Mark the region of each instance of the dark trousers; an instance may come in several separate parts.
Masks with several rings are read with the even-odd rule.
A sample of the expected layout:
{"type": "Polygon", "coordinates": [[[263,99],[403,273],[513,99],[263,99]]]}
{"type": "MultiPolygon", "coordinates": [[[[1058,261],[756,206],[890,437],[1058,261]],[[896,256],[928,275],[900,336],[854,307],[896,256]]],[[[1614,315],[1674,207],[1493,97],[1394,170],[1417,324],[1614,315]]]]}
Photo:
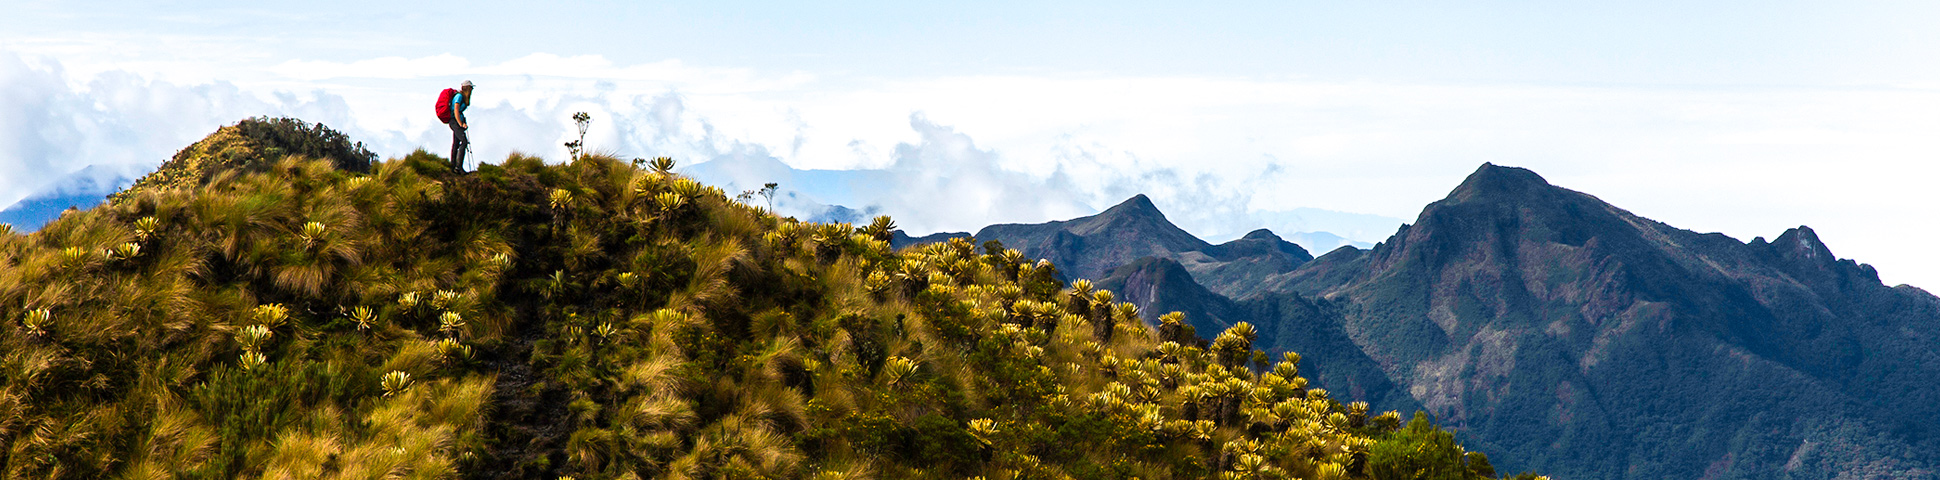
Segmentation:
{"type": "Polygon", "coordinates": [[[469,142],[466,129],[459,126],[457,122],[451,122],[447,124],[452,129],[452,144],[450,157],[452,169],[457,172],[461,173],[465,171],[465,154],[469,146],[469,142]]]}

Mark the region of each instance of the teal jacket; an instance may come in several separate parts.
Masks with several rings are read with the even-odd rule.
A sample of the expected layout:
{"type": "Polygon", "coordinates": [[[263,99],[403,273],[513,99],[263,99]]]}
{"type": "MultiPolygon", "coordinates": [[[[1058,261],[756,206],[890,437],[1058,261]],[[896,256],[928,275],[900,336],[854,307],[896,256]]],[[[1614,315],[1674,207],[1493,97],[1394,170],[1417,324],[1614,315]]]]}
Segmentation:
{"type": "Polygon", "coordinates": [[[455,93],[451,98],[451,110],[453,113],[455,123],[464,124],[468,124],[464,116],[464,111],[468,106],[464,93],[455,93]]]}

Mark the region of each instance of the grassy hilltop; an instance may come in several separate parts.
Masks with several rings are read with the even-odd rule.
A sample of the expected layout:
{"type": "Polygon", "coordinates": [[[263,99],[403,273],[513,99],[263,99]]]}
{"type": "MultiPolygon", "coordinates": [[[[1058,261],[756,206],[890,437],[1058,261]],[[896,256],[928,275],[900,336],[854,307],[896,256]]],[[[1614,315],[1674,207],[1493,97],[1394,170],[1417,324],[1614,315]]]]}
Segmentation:
{"type": "MultiPolygon", "coordinates": [[[[1083,280],[1061,282],[1052,265],[1001,247],[957,240],[893,252],[887,217],[866,226],[809,224],[778,216],[672,172],[671,159],[629,162],[593,155],[554,165],[520,154],[459,177],[425,151],[355,169],[275,145],[281,137],[228,131],[187,149],[172,163],[199,170],[161,172],[102,207],[63,216],[32,235],[0,234],[0,475],[7,478],[761,478],[1492,478],[1489,462],[1428,421],[1334,400],[1300,376],[1297,354],[1271,360],[1253,349],[1253,327],[1244,323],[1203,341],[1175,314],[1148,328],[1136,308],[1083,280]],[[236,152],[247,146],[250,168],[210,168],[213,152],[236,152]]],[[[335,132],[299,123],[282,127],[326,137],[335,132]]]]}

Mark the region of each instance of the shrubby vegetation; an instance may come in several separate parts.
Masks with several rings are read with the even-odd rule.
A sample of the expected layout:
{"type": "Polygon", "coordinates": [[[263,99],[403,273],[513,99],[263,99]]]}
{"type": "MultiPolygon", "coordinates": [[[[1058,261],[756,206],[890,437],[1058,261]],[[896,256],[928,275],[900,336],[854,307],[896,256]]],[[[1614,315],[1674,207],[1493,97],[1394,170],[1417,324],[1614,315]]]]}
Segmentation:
{"type": "Polygon", "coordinates": [[[0,477],[341,478],[487,476],[538,478],[1494,478],[1485,456],[1464,450],[1430,421],[1341,402],[1301,377],[1298,354],[1270,360],[1254,349],[1250,324],[1201,341],[1172,313],[1149,329],[1136,308],[1083,280],[1060,282],[1052,264],[961,239],[897,252],[886,243],[894,224],[886,217],[865,226],[808,224],[775,215],[672,172],[669,158],[634,164],[595,154],[558,166],[522,154],[456,177],[442,159],[422,151],[355,173],[303,156],[287,156],[260,170],[217,175],[195,188],[137,188],[108,206],[68,215],[32,235],[0,234],[0,477]]]}
{"type": "Polygon", "coordinates": [[[292,155],[324,160],[337,169],[352,172],[367,173],[378,158],[360,142],[353,142],[344,134],[319,123],[310,123],[293,118],[251,117],[221,128],[207,137],[179,151],[155,171],[137,180],[131,188],[110,196],[111,201],[121,201],[131,196],[129,192],[167,188],[197,188],[220,175],[267,170],[281,159],[292,155]]]}

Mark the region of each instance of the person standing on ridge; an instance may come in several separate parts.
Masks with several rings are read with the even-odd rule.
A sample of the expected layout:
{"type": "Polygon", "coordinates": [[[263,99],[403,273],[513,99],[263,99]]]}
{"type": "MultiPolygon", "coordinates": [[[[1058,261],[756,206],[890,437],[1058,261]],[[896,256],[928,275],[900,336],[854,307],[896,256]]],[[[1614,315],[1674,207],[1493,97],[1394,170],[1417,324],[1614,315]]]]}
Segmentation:
{"type": "Polygon", "coordinates": [[[465,155],[469,147],[467,131],[469,126],[463,112],[469,105],[473,90],[473,83],[466,79],[458,90],[446,89],[441,97],[439,116],[452,129],[452,148],[450,157],[452,170],[457,173],[464,173],[465,155]]]}

